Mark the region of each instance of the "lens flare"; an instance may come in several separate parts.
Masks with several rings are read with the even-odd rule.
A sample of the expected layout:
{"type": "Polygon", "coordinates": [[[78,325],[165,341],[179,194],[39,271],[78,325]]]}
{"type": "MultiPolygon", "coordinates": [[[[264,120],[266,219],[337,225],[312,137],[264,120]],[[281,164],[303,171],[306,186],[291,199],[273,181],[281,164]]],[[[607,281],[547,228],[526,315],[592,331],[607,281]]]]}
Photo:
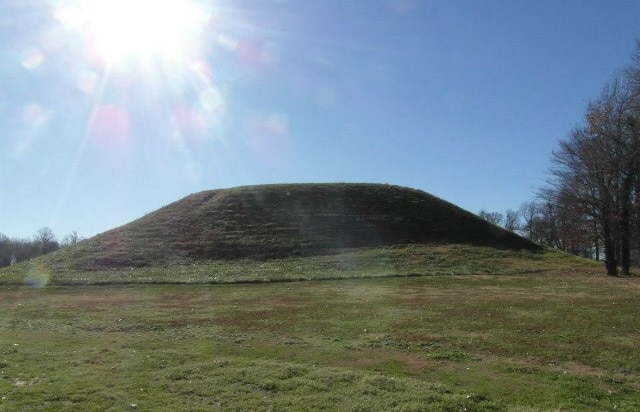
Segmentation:
{"type": "Polygon", "coordinates": [[[25,69],[33,71],[43,63],[45,59],[44,53],[40,50],[36,48],[30,48],[24,52],[22,60],[22,65],[25,69]]]}
{"type": "Polygon", "coordinates": [[[126,0],[78,0],[60,8],[56,13],[58,20],[69,29],[81,31],[85,34],[87,43],[96,49],[88,52],[96,51],[108,65],[117,65],[133,59],[143,63],[157,59],[171,61],[180,60],[196,42],[197,35],[211,15],[196,3],[188,0],[165,0],[161,1],[145,0],[130,1],[126,0]]]}
{"type": "Polygon", "coordinates": [[[88,135],[96,144],[104,149],[121,149],[125,144],[129,135],[129,118],[127,112],[117,105],[106,104],[98,107],[93,112],[88,128],[88,135]]]}
{"type": "Polygon", "coordinates": [[[30,267],[25,278],[25,283],[30,286],[36,288],[41,288],[46,286],[49,282],[51,278],[51,275],[45,266],[40,263],[30,265],[30,267]]]}

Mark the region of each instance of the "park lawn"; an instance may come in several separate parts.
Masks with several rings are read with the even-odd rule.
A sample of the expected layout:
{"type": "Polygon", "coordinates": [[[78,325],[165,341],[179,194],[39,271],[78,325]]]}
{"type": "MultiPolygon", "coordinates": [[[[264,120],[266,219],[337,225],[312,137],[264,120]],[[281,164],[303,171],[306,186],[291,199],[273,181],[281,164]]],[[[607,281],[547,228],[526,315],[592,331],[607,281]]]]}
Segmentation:
{"type": "Polygon", "coordinates": [[[188,410],[388,410],[409,411],[432,410],[505,410],[524,411],[551,410],[640,411],[640,283],[638,278],[609,278],[599,274],[570,271],[523,275],[450,275],[245,284],[175,285],[0,286],[0,410],[142,410],[165,411],[188,410]]]}

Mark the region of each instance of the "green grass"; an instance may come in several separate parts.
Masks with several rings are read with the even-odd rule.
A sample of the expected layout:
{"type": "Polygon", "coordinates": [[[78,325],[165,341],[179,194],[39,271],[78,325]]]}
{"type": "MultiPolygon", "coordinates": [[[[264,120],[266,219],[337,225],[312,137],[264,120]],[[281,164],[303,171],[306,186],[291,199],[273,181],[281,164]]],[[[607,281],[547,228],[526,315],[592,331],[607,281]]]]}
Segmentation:
{"type": "Polygon", "coordinates": [[[252,283],[286,281],[420,276],[486,274],[514,275],[555,272],[559,269],[570,267],[569,271],[574,270],[590,273],[602,271],[600,264],[550,249],[535,251],[517,251],[465,245],[403,245],[388,247],[347,249],[335,254],[304,257],[296,257],[258,261],[245,259],[231,260],[201,260],[186,264],[175,264],[162,266],[114,268],[97,271],[73,270],[57,263],[52,264],[48,259],[39,259],[0,270],[0,284],[30,284],[36,286],[86,284],[155,284],[168,283],[185,284],[208,283],[252,283]]]}
{"type": "MultiPolygon", "coordinates": [[[[485,275],[430,276],[252,284],[52,286],[5,285],[0,288],[0,410],[168,410],[324,410],[471,411],[610,410],[635,411],[640,409],[640,316],[640,285],[637,278],[612,278],[588,273],[588,268],[572,270],[550,251],[547,264],[557,258],[557,271],[515,276],[485,275]]],[[[511,262],[514,257],[497,254],[494,259],[511,262]]]]}

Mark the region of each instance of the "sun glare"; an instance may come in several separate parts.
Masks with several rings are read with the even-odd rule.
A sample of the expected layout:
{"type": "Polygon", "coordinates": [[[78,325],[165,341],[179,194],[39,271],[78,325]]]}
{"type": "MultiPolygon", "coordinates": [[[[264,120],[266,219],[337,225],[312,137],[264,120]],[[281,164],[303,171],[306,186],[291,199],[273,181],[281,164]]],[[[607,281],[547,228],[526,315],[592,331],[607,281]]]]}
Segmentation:
{"type": "Polygon", "coordinates": [[[110,65],[115,65],[133,59],[142,62],[157,59],[168,61],[178,60],[195,45],[199,31],[209,18],[208,14],[197,2],[186,0],[81,0],[61,10],[56,15],[65,25],[82,30],[93,52],[98,54],[100,58],[110,65]]]}
{"type": "MultiPolygon", "coordinates": [[[[153,136],[187,154],[188,160],[191,147],[207,139],[218,139],[225,112],[225,99],[215,72],[207,58],[215,32],[209,24],[219,13],[215,0],[59,0],[58,6],[54,9],[55,29],[65,36],[65,47],[61,49],[74,64],[72,77],[78,90],[91,99],[82,142],[78,149],[77,160],[82,156],[86,142],[91,142],[104,153],[118,153],[135,148],[142,138],[153,136]]],[[[21,62],[25,68],[37,67],[44,57],[37,50],[26,54],[21,62]]],[[[145,154],[151,153],[150,145],[145,145],[145,154]]]]}

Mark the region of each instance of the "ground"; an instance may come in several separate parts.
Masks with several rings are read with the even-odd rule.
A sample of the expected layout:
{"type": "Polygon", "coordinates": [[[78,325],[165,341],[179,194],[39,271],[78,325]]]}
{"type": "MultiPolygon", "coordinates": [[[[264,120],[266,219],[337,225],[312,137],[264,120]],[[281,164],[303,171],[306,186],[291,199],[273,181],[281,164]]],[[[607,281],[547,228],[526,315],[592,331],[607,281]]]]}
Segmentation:
{"type": "Polygon", "coordinates": [[[403,410],[594,410],[640,410],[640,353],[637,346],[640,335],[640,283],[637,278],[608,278],[597,272],[566,269],[562,271],[513,275],[482,274],[370,278],[255,284],[34,286],[11,284],[0,286],[0,410],[403,410]]]}

